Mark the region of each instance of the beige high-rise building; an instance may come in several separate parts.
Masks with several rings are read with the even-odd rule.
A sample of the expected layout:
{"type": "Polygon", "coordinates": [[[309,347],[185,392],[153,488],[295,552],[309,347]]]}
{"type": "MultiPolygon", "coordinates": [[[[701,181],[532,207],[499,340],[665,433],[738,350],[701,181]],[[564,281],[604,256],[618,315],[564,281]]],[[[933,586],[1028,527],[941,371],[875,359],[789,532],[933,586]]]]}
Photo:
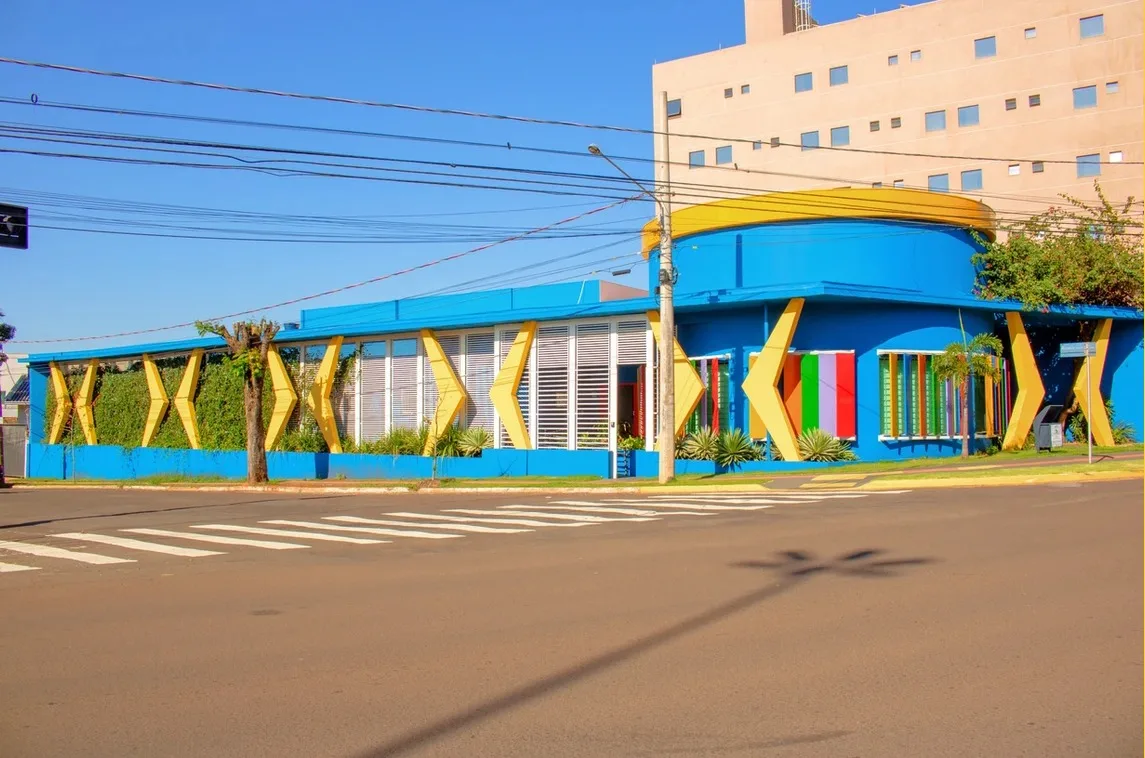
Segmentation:
{"type": "Polygon", "coordinates": [[[669,141],[674,204],[686,206],[729,194],[725,187],[749,193],[845,186],[898,186],[951,191],[978,198],[997,210],[1002,221],[1022,218],[1061,202],[1060,192],[1092,202],[1095,178],[1111,200],[1142,199],[1143,76],[1143,0],[941,0],[818,26],[808,0],[745,0],[746,43],[653,66],[654,109],[661,110],[661,91],[667,94],[667,127],[674,135],[669,141]]]}

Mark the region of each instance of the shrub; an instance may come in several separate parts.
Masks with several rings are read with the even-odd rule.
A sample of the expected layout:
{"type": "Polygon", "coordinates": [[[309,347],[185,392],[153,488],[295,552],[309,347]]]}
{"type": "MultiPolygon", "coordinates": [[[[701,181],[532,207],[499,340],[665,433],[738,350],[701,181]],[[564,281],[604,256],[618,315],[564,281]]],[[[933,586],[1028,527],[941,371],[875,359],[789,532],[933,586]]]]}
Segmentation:
{"type": "MultiPolygon", "coordinates": [[[[1107,415],[1110,420],[1114,444],[1118,445],[1135,443],[1136,439],[1136,433],[1134,427],[1129,422],[1116,420],[1114,406],[1111,400],[1105,400],[1105,406],[1107,415]]],[[[1074,441],[1079,442],[1087,441],[1088,435],[1088,422],[1080,405],[1068,422],[1068,430],[1074,441]]]]}
{"type": "Polygon", "coordinates": [[[464,430],[460,435],[458,446],[461,454],[470,457],[479,457],[483,450],[493,447],[493,437],[485,427],[475,426],[464,430]]]}
{"type": "Polygon", "coordinates": [[[451,424],[442,431],[437,440],[435,451],[436,455],[440,457],[459,457],[463,455],[461,445],[461,439],[462,431],[456,426],[451,424]]]}
{"type": "Polygon", "coordinates": [[[761,452],[751,438],[742,429],[732,429],[724,432],[719,435],[717,443],[717,452],[715,460],[720,465],[726,467],[734,467],[745,462],[760,460],[761,452]]]}
{"type": "Polygon", "coordinates": [[[618,449],[626,451],[633,451],[644,450],[646,446],[645,438],[641,437],[627,437],[619,441],[618,445],[618,449]]]}
{"type": "Polygon", "coordinates": [[[852,461],[857,460],[855,453],[851,450],[848,442],[836,438],[827,432],[817,428],[806,430],[800,437],[798,443],[801,458],[805,461],[816,462],[829,462],[852,461]]]}
{"type": "Polygon", "coordinates": [[[719,438],[709,427],[704,427],[684,438],[679,447],[680,457],[689,460],[715,461],[719,452],[719,438]]]}

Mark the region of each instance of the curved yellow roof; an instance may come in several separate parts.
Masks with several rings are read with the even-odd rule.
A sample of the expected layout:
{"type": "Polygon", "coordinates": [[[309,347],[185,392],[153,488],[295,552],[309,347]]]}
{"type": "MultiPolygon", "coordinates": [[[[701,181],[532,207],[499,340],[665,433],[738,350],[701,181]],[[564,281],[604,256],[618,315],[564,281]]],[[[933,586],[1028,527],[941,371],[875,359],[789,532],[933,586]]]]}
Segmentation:
{"type": "MultiPolygon", "coordinates": [[[[994,240],[995,213],[991,208],[980,202],[951,194],[916,190],[881,188],[842,188],[771,193],[716,201],[687,207],[671,212],[672,238],[677,239],[708,232],[754,225],[797,221],[854,219],[883,219],[943,224],[976,230],[989,239],[994,240]]],[[[642,252],[646,256],[659,246],[659,220],[655,219],[643,225],[642,252]]]]}

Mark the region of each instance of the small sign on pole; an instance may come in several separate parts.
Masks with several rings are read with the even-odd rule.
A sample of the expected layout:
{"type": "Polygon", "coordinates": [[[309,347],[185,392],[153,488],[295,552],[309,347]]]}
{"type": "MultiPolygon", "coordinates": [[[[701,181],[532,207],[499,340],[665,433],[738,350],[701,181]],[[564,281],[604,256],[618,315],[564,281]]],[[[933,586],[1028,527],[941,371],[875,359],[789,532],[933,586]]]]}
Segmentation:
{"type": "Polygon", "coordinates": [[[19,206],[0,204],[0,248],[28,249],[28,208],[19,206]]]}
{"type": "MultiPolygon", "coordinates": [[[[1060,357],[1065,358],[1088,358],[1097,355],[1097,344],[1093,342],[1077,342],[1075,343],[1061,343],[1060,348],[1060,357]]],[[[1091,413],[1086,414],[1088,461],[1091,465],[1093,461],[1091,413]]],[[[1085,364],[1086,372],[1086,392],[1088,403],[1092,407],[1093,399],[1093,391],[1091,378],[1090,361],[1086,360],[1085,364]]]]}

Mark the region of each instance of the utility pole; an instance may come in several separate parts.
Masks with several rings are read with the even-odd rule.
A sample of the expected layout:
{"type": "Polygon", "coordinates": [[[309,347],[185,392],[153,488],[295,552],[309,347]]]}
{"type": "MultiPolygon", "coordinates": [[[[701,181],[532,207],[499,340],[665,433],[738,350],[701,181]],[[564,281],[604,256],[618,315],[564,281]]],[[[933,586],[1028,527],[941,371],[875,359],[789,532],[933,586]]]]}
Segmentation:
{"type": "Polygon", "coordinates": [[[671,223],[670,165],[667,108],[668,97],[666,91],[662,91],[656,104],[654,121],[656,125],[659,159],[656,164],[656,189],[659,194],[660,228],[659,290],[660,298],[659,381],[659,482],[664,485],[675,478],[675,405],[674,366],[675,326],[673,292],[675,277],[671,223]]]}

